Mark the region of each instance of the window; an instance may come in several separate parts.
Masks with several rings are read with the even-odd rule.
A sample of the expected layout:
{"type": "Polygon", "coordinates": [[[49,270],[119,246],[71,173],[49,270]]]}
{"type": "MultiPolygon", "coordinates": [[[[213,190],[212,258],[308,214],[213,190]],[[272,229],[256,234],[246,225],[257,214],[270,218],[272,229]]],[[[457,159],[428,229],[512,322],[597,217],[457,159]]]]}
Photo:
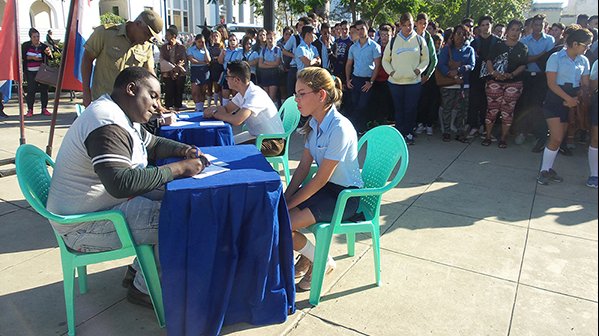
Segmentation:
{"type": "Polygon", "coordinates": [[[30,21],[32,27],[36,27],[39,31],[43,31],[48,28],[52,28],[51,13],[51,9],[47,4],[40,0],[33,2],[30,8],[30,21]]]}

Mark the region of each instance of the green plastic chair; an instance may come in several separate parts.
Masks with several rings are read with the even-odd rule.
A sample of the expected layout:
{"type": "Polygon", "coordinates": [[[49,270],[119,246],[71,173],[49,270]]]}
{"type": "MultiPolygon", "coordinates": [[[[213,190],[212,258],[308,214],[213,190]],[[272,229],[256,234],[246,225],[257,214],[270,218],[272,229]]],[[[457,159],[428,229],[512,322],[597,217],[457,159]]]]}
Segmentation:
{"type": "Polygon", "coordinates": [[[269,139],[279,139],[283,138],[286,140],[283,154],[276,156],[266,157],[266,159],[273,167],[275,171],[279,172],[279,164],[281,164],[284,170],[286,184],[288,185],[290,181],[289,163],[288,154],[289,150],[290,136],[297,127],[300,119],[300,113],[297,107],[297,103],[294,96],[288,97],[279,110],[279,116],[282,116],[283,125],[285,133],[277,134],[261,134],[256,137],[256,145],[259,150],[263,141],[269,139]]]}
{"type": "Polygon", "coordinates": [[[76,116],[79,117],[84,110],[85,108],[84,106],[79,104],[75,104],[76,112],[76,116]]]}
{"type": "MultiPolygon", "coordinates": [[[[314,306],[319,304],[327,259],[333,234],[346,234],[348,255],[353,257],[355,253],[355,234],[367,232],[372,235],[372,247],[374,255],[374,266],[376,285],[381,286],[380,267],[379,223],[381,199],[383,194],[398,185],[405,174],[408,167],[409,159],[408,150],[403,137],[396,129],[390,126],[379,126],[367,132],[359,141],[359,149],[367,143],[366,155],[361,174],[365,186],[360,189],[350,189],[342,191],[338,197],[331,223],[316,223],[307,228],[315,235],[316,244],[309,301],[314,306]],[[352,197],[360,197],[358,211],[364,214],[365,220],[354,222],[342,222],[341,218],[345,208],[347,200],[352,197]],[[399,164],[399,167],[396,174],[392,180],[388,181],[392,173],[399,164]]],[[[316,170],[314,165],[304,183],[311,179],[316,170]]]]}
{"type": "Polygon", "coordinates": [[[151,298],[159,325],[164,328],[165,319],[160,282],[154,256],[153,247],[149,245],[135,245],[122,211],[113,210],[62,216],[46,210],[46,204],[51,181],[47,165],[54,167],[54,160],[34,145],[24,144],[19,147],[16,154],[16,167],[17,177],[21,191],[31,206],[41,215],[47,219],[64,225],[101,220],[108,220],[113,222],[122,245],[121,249],[95,253],[81,253],[68,248],[65,244],[61,235],[53,230],[60,248],[63,274],[64,292],[67,317],[68,335],[75,335],[74,296],[74,288],[75,270],[77,270],[79,290],[84,295],[87,291],[87,281],[86,266],[92,264],[133,256],[137,257],[151,298]]]}

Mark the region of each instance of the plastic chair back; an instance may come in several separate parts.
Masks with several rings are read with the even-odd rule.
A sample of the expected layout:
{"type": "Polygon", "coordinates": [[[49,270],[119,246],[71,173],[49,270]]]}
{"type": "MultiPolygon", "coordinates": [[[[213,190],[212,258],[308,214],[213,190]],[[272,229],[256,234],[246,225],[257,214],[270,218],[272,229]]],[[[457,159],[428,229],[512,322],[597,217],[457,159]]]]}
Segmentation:
{"type": "Polygon", "coordinates": [[[285,100],[279,109],[279,114],[282,118],[283,124],[284,129],[287,140],[291,134],[297,127],[299,123],[301,115],[296,103],[294,95],[285,100]]]}
{"type": "Polygon", "coordinates": [[[84,106],[79,104],[75,104],[76,112],[77,117],[79,117],[84,110],[85,109],[84,106]]]}
{"type": "Polygon", "coordinates": [[[360,150],[364,145],[368,145],[361,174],[364,184],[364,188],[383,188],[379,195],[361,196],[359,211],[363,212],[368,219],[378,213],[377,209],[380,203],[382,194],[387,191],[393,188],[399,183],[406,173],[409,161],[407,146],[401,133],[391,126],[380,126],[372,129],[360,138],[358,146],[360,150]],[[400,162],[398,170],[392,181],[387,182],[395,169],[400,162]]]}

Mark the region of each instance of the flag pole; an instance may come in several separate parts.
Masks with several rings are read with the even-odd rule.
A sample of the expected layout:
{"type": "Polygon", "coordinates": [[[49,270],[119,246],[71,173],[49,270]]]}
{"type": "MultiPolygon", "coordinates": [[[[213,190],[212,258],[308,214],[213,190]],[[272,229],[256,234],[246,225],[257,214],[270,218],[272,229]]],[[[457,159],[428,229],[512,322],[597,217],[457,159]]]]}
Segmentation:
{"type": "Polygon", "coordinates": [[[70,37],[72,30],[73,18],[77,16],[78,4],[78,0],[73,0],[70,4],[69,15],[65,37],[65,42],[63,48],[63,53],[59,69],[54,101],[48,144],[46,148],[46,152],[50,157],[52,154],[52,150],[53,140],[57,116],[64,75],[65,68],[65,64],[67,59],[69,47],[70,37]]]}
{"type": "Polygon", "coordinates": [[[15,33],[16,35],[15,44],[18,67],[18,100],[19,104],[20,126],[20,138],[19,143],[21,145],[26,143],[25,135],[24,118],[23,91],[23,63],[21,55],[21,46],[20,42],[18,18],[19,14],[18,5],[18,1],[14,0],[15,16],[14,22],[15,24],[15,33]]]}

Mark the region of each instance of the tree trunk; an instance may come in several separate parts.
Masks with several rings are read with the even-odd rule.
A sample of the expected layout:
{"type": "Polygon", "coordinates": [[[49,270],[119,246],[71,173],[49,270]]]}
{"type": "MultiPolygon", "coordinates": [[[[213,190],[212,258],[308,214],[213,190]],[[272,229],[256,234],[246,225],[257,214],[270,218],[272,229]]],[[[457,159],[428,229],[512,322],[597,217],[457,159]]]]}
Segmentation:
{"type": "Polygon", "coordinates": [[[356,12],[356,5],[355,0],[350,0],[349,4],[351,13],[352,15],[352,20],[354,23],[357,19],[356,12]]]}

